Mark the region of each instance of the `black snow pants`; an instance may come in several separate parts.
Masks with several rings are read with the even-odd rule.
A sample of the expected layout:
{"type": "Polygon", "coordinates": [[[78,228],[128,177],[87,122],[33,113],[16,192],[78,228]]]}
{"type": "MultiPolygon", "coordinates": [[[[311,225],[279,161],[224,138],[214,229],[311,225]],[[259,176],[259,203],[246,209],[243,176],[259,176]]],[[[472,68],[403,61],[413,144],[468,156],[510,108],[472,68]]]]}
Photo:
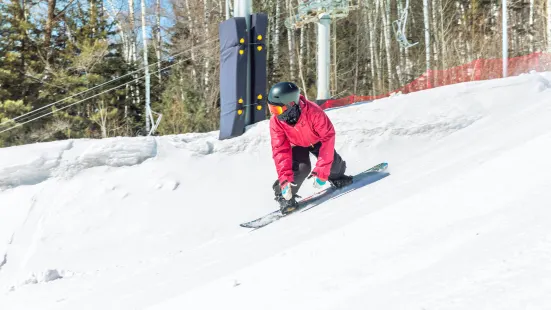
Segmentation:
{"type": "MultiPolygon", "coordinates": [[[[294,183],[298,184],[292,188],[293,195],[296,195],[302,184],[309,175],[312,169],[309,153],[313,154],[317,158],[318,158],[321,145],[321,141],[316,144],[308,147],[292,146],[292,168],[294,175],[294,183]]],[[[331,167],[329,178],[329,180],[335,180],[344,176],[346,169],[346,163],[336,151],[334,151],[334,160],[331,167]]],[[[279,184],[279,180],[276,180],[273,186],[274,191],[276,196],[281,194],[281,188],[279,184]]]]}

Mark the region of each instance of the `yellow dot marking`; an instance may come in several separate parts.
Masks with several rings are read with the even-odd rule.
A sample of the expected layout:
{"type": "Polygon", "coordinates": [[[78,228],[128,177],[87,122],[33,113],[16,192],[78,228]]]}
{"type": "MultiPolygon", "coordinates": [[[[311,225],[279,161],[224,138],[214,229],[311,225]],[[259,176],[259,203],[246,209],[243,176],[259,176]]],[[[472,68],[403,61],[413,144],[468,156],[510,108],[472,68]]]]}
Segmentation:
{"type": "Polygon", "coordinates": [[[241,110],[238,110],[238,115],[242,115],[243,111],[244,110],[239,109],[241,110]]]}
{"type": "Polygon", "coordinates": [[[263,47],[261,46],[259,46],[257,47],[258,51],[262,51],[263,47]]]}
{"type": "Polygon", "coordinates": [[[257,110],[260,110],[258,111],[262,110],[262,106],[261,105],[257,105],[257,110]]]}
{"type": "Polygon", "coordinates": [[[243,103],[243,99],[241,97],[238,101],[238,103],[242,104],[243,103]]]}
{"type": "Polygon", "coordinates": [[[244,50],[240,50],[239,53],[241,55],[243,55],[244,54],[244,50]]]}
{"type": "Polygon", "coordinates": [[[256,97],[260,100],[263,98],[262,94],[260,94],[256,97]]]}
{"type": "Polygon", "coordinates": [[[263,39],[262,35],[258,35],[257,37],[257,41],[258,39],[259,41],[263,39]]]}
{"type": "Polygon", "coordinates": [[[241,38],[239,42],[242,44],[245,42],[244,38],[241,38]]]}

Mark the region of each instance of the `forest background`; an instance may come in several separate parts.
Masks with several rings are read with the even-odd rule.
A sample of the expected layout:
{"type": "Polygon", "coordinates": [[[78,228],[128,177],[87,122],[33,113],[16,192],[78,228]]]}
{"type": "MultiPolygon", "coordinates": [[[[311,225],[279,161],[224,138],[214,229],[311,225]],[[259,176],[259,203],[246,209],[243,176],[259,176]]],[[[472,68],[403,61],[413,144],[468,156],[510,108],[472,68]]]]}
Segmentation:
{"type": "MultiPolygon", "coordinates": [[[[217,130],[219,123],[219,51],[218,26],[234,9],[227,10],[225,0],[0,0],[0,147],[63,139],[145,135],[145,100],[144,65],[149,64],[151,80],[151,110],[164,115],[156,134],[174,134],[217,130]]],[[[352,8],[348,17],[333,21],[331,27],[331,94],[334,99],[350,95],[374,95],[386,93],[406,84],[430,69],[442,70],[480,59],[502,58],[501,0],[410,0],[406,34],[409,41],[418,44],[409,48],[402,47],[395,38],[391,24],[399,18],[407,0],[350,0],[352,8]]],[[[296,14],[300,0],[253,0],[253,11],[268,13],[268,85],[285,80],[297,83],[310,99],[316,99],[316,24],[306,24],[303,28],[289,30],[284,20],[296,14]]],[[[507,0],[509,56],[514,57],[541,51],[551,51],[551,0],[507,0]]]]}

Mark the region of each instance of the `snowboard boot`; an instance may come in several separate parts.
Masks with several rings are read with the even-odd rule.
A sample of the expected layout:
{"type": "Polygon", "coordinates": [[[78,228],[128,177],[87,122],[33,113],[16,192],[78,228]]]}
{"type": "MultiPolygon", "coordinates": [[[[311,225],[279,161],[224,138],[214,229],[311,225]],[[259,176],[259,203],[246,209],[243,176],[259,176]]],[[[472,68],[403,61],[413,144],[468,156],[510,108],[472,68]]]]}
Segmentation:
{"type": "Polygon", "coordinates": [[[278,179],[273,183],[273,188],[275,196],[275,200],[279,203],[280,207],[280,210],[283,215],[285,215],[293,211],[298,207],[298,202],[295,200],[301,196],[295,194],[289,201],[282,197],[281,190],[278,179]]]}
{"type": "Polygon", "coordinates": [[[289,200],[284,199],[282,195],[276,195],[275,199],[280,205],[280,210],[283,215],[285,215],[294,211],[298,206],[298,202],[296,201],[297,195],[294,196],[289,200]]]}
{"type": "Polygon", "coordinates": [[[337,179],[331,179],[327,180],[331,183],[331,185],[338,189],[342,188],[353,183],[353,177],[351,176],[343,175],[343,176],[337,179]]]}

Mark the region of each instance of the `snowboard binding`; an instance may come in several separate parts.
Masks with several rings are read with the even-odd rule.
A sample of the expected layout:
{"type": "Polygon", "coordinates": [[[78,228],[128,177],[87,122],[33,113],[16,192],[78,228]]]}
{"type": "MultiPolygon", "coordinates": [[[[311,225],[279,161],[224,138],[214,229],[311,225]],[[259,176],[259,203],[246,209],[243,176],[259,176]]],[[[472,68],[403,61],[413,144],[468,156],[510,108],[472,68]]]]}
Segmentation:
{"type": "Polygon", "coordinates": [[[281,195],[276,195],[275,199],[280,205],[280,210],[283,215],[289,214],[297,209],[299,205],[297,201],[295,200],[301,196],[295,195],[289,200],[284,199],[281,195]]]}
{"type": "Polygon", "coordinates": [[[338,179],[328,180],[331,184],[331,185],[337,189],[339,189],[349,185],[353,183],[353,177],[351,176],[344,175],[338,179]]]}
{"type": "Polygon", "coordinates": [[[280,181],[276,180],[273,186],[273,191],[274,189],[275,196],[274,200],[278,202],[280,206],[280,210],[283,215],[289,214],[297,209],[299,205],[297,201],[298,198],[302,198],[298,195],[294,194],[292,198],[289,200],[287,200],[282,196],[280,187],[279,182],[280,181]]]}

